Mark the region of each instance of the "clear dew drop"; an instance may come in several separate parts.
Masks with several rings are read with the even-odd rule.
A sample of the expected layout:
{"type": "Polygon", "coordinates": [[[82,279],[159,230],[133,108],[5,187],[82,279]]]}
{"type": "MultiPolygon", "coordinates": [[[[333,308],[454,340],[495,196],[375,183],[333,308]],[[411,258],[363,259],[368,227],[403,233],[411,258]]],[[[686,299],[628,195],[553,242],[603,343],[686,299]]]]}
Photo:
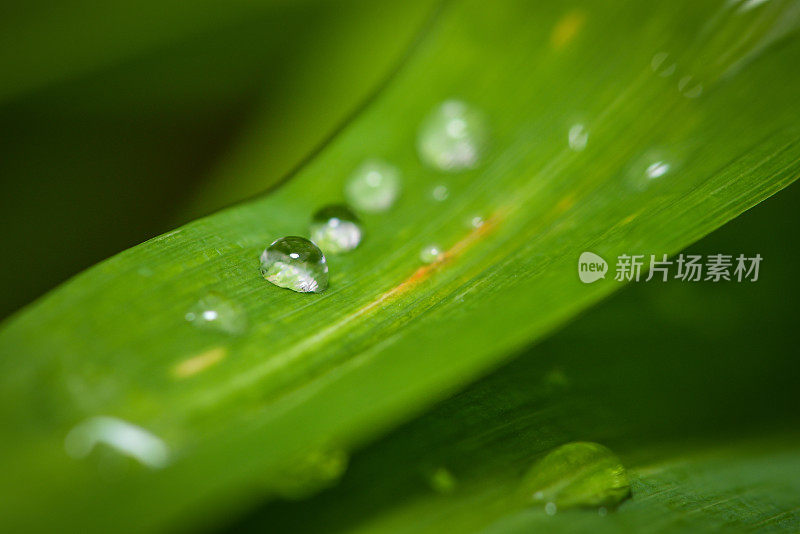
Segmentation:
{"type": "Polygon", "coordinates": [[[401,173],[396,167],[382,160],[376,159],[369,159],[360,165],[351,175],[346,182],[344,192],[348,202],[357,209],[367,212],[381,212],[390,209],[396,201],[400,193],[401,187],[401,173]]]}
{"type": "Polygon", "coordinates": [[[185,319],[197,328],[222,332],[233,335],[239,335],[247,329],[248,323],[244,309],[235,302],[216,292],[211,292],[197,302],[185,315],[185,319]]]}
{"type": "Polygon", "coordinates": [[[658,178],[668,173],[670,169],[670,163],[660,160],[658,160],[648,165],[645,171],[647,178],[652,179],[658,178]]]}
{"type": "Polygon", "coordinates": [[[444,185],[438,185],[433,188],[431,194],[433,199],[439,202],[446,200],[449,196],[449,189],[444,185]]]}
{"type": "Polygon", "coordinates": [[[574,151],[580,151],[584,150],[588,142],[589,133],[584,124],[578,123],[570,127],[568,134],[568,141],[570,148],[574,151]]]}
{"type": "Polygon", "coordinates": [[[443,254],[441,249],[438,245],[432,244],[425,247],[420,253],[420,258],[422,262],[426,264],[430,264],[434,263],[440,259],[443,254]]]}
{"type": "Polygon", "coordinates": [[[155,469],[165,467],[169,458],[169,451],[164,441],[147,430],[126,421],[114,417],[104,416],[95,416],[84,421],[72,428],[65,438],[64,447],[68,455],[74,458],[79,459],[88,457],[98,445],[104,445],[117,453],[134,459],[144,466],[155,469]]]}
{"type": "Polygon", "coordinates": [[[552,451],[534,465],[524,477],[520,487],[520,493],[529,504],[544,503],[546,514],[553,515],[557,510],[580,507],[612,509],[630,496],[630,483],[626,470],[617,457],[608,449],[600,444],[588,442],[573,442],[561,446],[552,451]]]}
{"type": "Polygon", "coordinates": [[[324,291],[328,285],[328,268],[326,260],[320,248],[307,239],[295,236],[288,236],[276,240],[264,250],[260,258],[261,272],[265,279],[280,287],[289,289],[298,292],[314,292],[318,293],[324,291]]]}
{"type": "Polygon", "coordinates": [[[484,220],[481,216],[473,216],[470,220],[470,226],[477,229],[478,228],[482,227],[485,221],[484,220]]]}
{"type": "Polygon", "coordinates": [[[463,101],[451,99],[439,104],[423,121],[418,132],[417,147],[420,158],[427,165],[438,170],[448,172],[457,172],[475,168],[478,164],[486,149],[488,138],[488,128],[485,118],[481,112],[463,101]]]}
{"type": "Polygon", "coordinates": [[[304,499],[336,483],[346,471],[349,460],[348,454],[343,449],[329,448],[324,448],[307,453],[299,455],[292,461],[291,465],[283,470],[274,486],[275,491],[284,498],[292,500],[304,499]]]}
{"type": "Polygon", "coordinates": [[[329,205],[320,209],[313,215],[310,227],[310,233],[311,241],[317,245],[327,254],[336,254],[346,252],[355,248],[360,244],[362,237],[362,231],[359,219],[351,209],[344,205],[329,205]]]}

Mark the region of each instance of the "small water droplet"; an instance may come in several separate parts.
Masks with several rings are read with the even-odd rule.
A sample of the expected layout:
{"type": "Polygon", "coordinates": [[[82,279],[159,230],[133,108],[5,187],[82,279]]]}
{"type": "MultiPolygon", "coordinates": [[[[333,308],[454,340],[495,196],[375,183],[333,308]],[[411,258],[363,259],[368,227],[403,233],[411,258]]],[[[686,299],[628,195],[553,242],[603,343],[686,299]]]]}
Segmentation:
{"type": "Polygon", "coordinates": [[[328,287],[328,268],[326,260],[321,250],[313,243],[305,238],[294,236],[288,236],[276,240],[264,250],[260,258],[262,275],[269,281],[278,286],[298,292],[322,292],[328,287]]]}
{"type": "Polygon", "coordinates": [[[449,196],[449,192],[448,188],[444,185],[438,185],[432,189],[432,195],[433,199],[440,202],[446,200],[449,196]]]}
{"type": "Polygon", "coordinates": [[[544,510],[547,515],[552,516],[556,514],[557,512],[557,505],[553,502],[549,502],[544,505],[544,510]]]}
{"type": "Polygon", "coordinates": [[[587,145],[589,135],[585,126],[581,123],[577,123],[570,128],[568,134],[568,140],[570,148],[575,151],[582,151],[587,145]]]}
{"type": "Polygon", "coordinates": [[[474,228],[478,228],[482,227],[484,223],[484,219],[480,216],[473,216],[470,221],[470,225],[474,228]]]}
{"type": "Polygon", "coordinates": [[[673,61],[668,61],[669,55],[667,52],[659,52],[654,55],[651,61],[651,69],[658,75],[662,77],[667,77],[673,74],[676,69],[676,65],[673,61]]]}
{"type": "Polygon", "coordinates": [[[316,244],[327,254],[336,254],[352,250],[358,246],[362,238],[362,232],[359,219],[349,207],[342,205],[330,205],[320,209],[313,215],[310,227],[310,238],[316,244]]]}
{"type": "Polygon", "coordinates": [[[486,148],[488,137],[488,129],[485,118],[481,112],[463,101],[453,99],[445,101],[438,106],[423,120],[418,134],[417,147],[421,160],[426,164],[440,171],[455,172],[471,169],[477,166],[486,148]]]}
{"type": "Polygon", "coordinates": [[[664,177],[675,172],[676,160],[673,155],[662,149],[650,149],[631,163],[627,171],[626,180],[631,187],[641,191],[649,188],[656,182],[664,181],[664,177]]]}
{"type": "Polygon", "coordinates": [[[607,515],[608,511],[606,507],[602,506],[598,508],[598,514],[600,517],[604,517],[607,515]]]}
{"type": "Polygon", "coordinates": [[[559,447],[549,453],[532,467],[523,479],[520,492],[528,502],[542,503],[553,504],[553,514],[556,509],[565,509],[575,507],[615,507],[630,495],[630,483],[625,469],[618,458],[607,448],[596,443],[584,442],[573,442],[559,447]]]}
{"type": "Polygon", "coordinates": [[[274,484],[276,492],[284,498],[294,500],[306,498],[323,489],[334,485],[346,471],[349,459],[348,455],[344,450],[324,448],[306,454],[298,455],[289,467],[283,470],[279,480],[274,484]]]}
{"type": "Polygon", "coordinates": [[[198,328],[223,332],[234,335],[242,334],[247,328],[247,315],[241,306],[217,292],[211,292],[197,302],[185,315],[185,319],[198,328]]]}
{"type": "Polygon", "coordinates": [[[78,459],[87,457],[99,444],[105,445],[118,453],[136,460],[144,466],[152,468],[163,468],[168,462],[168,449],[163,440],[146,430],[129,422],[114,417],[104,416],[95,416],[84,421],[77,425],[67,434],[64,444],[67,454],[72,457],[78,459]]]}
{"type": "Polygon", "coordinates": [[[660,160],[649,164],[645,171],[648,178],[653,179],[658,178],[664,175],[669,171],[670,167],[669,163],[660,160]]]}
{"type": "Polygon", "coordinates": [[[366,161],[354,171],[345,184],[345,195],[349,203],[357,209],[369,212],[379,212],[388,210],[395,202],[400,192],[401,184],[401,173],[397,168],[382,160],[376,159],[371,159],[366,161]]]}
{"type": "Polygon", "coordinates": [[[429,473],[428,481],[432,489],[438,493],[447,494],[451,493],[456,489],[457,481],[453,474],[449,470],[444,467],[440,467],[429,473]]]}
{"type": "Polygon", "coordinates": [[[697,98],[702,94],[703,88],[702,84],[696,82],[692,76],[686,76],[680,79],[678,84],[678,88],[682,95],[688,98],[697,98]]]}
{"type": "Polygon", "coordinates": [[[420,253],[420,258],[424,264],[429,264],[433,263],[437,261],[442,257],[442,253],[441,248],[437,245],[434,244],[426,246],[420,253]]]}

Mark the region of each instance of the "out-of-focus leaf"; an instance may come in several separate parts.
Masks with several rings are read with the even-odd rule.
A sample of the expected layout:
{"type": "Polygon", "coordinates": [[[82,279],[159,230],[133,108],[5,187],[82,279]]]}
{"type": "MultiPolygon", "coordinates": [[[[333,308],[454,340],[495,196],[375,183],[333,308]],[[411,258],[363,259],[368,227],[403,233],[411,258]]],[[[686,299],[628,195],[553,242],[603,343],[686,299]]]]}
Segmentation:
{"type": "Polygon", "coordinates": [[[588,2],[572,5],[469,1],[449,4],[404,67],[365,111],[289,182],[270,195],[198,221],[129,250],[80,275],[6,323],[0,335],[0,412],[5,424],[0,460],[4,476],[0,509],[10,525],[43,526],[46,520],[90,530],[126,530],[203,520],[270,494],[300,495],[329,484],[342,470],[345,453],[426,407],[621,286],[610,278],[585,286],[576,277],[576,258],[586,249],[612,260],[622,253],[658,254],[675,252],[791,182],[800,170],[797,90],[800,74],[789,68],[800,56],[800,42],[775,29],[792,14],[794,4],[768,3],[746,10],[735,4],[678,2],[654,6],[635,3],[588,2]],[[311,213],[322,204],[340,199],[343,181],[365,158],[382,157],[403,170],[403,197],[389,214],[363,216],[366,241],[350,255],[330,258],[331,287],[320,295],[300,295],[268,285],[258,273],[258,253],[277,236],[305,233],[311,213]],[[491,147],[478,169],[446,176],[422,165],[414,151],[418,125],[435,105],[456,96],[481,109],[491,123],[491,147]],[[106,466],[98,458],[72,459],[64,452],[64,439],[87,419],[102,415],[129,421],[158,437],[169,452],[162,468],[106,466]],[[209,291],[219,292],[246,311],[251,328],[238,338],[195,329],[183,317],[209,291]],[[584,151],[570,148],[568,131],[580,120],[590,134],[584,151]],[[420,267],[419,251],[434,241],[445,250],[439,262],[420,267]],[[431,199],[432,187],[444,183],[451,193],[445,203],[431,199]],[[467,223],[478,215],[486,222],[476,228],[467,223]],[[737,39],[742,28],[751,41],[737,39]]]}
{"type": "MultiPolygon", "coordinates": [[[[131,57],[30,90],[0,104],[0,129],[6,133],[0,148],[0,225],[17,229],[6,237],[5,246],[14,251],[0,267],[7,287],[0,296],[0,318],[7,315],[93,263],[183,223],[271,187],[313,151],[365,101],[401,62],[403,54],[432,13],[433,0],[380,4],[355,0],[336,2],[302,2],[261,7],[244,20],[227,22],[224,17],[202,32],[175,35],[152,50],[131,50],[131,57]],[[233,164],[245,151],[245,145],[268,164],[254,172],[237,172],[233,164]],[[361,53],[365,42],[370,42],[370,54],[361,53]],[[216,172],[218,165],[231,172],[216,172]],[[68,219],[69,225],[53,224],[68,219]]],[[[127,33],[110,31],[108,23],[101,25],[109,39],[125,40],[127,33]]],[[[125,9],[125,2],[100,6],[101,10],[125,9]]],[[[38,34],[32,37],[51,44],[58,39],[38,34]]],[[[191,9],[205,10],[202,1],[191,9]]],[[[24,25],[14,31],[35,30],[24,25]]]]}

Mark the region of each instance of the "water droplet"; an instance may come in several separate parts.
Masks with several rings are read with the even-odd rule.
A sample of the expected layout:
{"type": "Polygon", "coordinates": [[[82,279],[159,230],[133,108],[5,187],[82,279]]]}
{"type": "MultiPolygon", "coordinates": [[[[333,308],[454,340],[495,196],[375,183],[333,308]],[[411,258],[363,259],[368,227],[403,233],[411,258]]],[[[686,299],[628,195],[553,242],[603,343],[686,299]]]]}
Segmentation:
{"type": "Polygon", "coordinates": [[[185,315],[185,319],[198,328],[223,332],[234,335],[242,334],[247,328],[247,315],[241,306],[217,292],[211,292],[197,302],[185,315]]]}
{"type": "Polygon", "coordinates": [[[444,185],[437,185],[432,191],[432,195],[433,199],[440,202],[446,200],[449,196],[449,192],[448,188],[444,185]]]}
{"type": "Polygon", "coordinates": [[[435,108],[423,121],[418,134],[417,147],[421,160],[426,164],[441,171],[458,172],[476,167],[484,152],[488,141],[488,128],[483,114],[471,106],[459,100],[447,100],[435,108]]]}
{"type": "Polygon", "coordinates": [[[589,133],[583,124],[577,123],[570,128],[568,134],[568,140],[570,148],[575,151],[582,151],[587,145],[589,133]]]}
{"type": "Polygon", "coordinates": [[[478,228],[482,227],[484,223],[484,219],[480,216],[473,216],[470,221],[470,225],[474,228],[478,228]]]}
{"type": "Polygon", "coordinates": [[[645,172],[648,178],[653,179],[658,178],[664,175],[669,171],[670,167],[669,163],[664,161],[659,160],[650,164],[646,169],[645,172]]]}
{"type": "Polygon", "coordinates": [[[667,77],[673,74],[676,69],[676,65],[673,61],[668,61],[669,55],[667,52],[659,52],[654,55],[651,61],[651,69],[658,75],[662,77],[667,77]]]}
{"type": "Polygon", "coordinates": [[[328,287],[328,267],[324,256],[319,248],[313,243],[305,238],[294,236],[289,236],[278,239],[265,249],[260,258],[262,275],[269,281],[278,286],[298,292],[322,292],[328,287]]]}
{"type": "Polygon", "coordinates": [[[336,254],[351,250],[359,246],[362,236],[359,218],[345,205],[331,205],[322,208],[313,215],[310,227],[310,238],[316,244],[327,254],[336,254]]]}
{"type": "Polygon", "coordinates": [[[439,246],[434,244],[426,246],[420,253],[420,258],[424,264],[430,264],[435,262],[439,260],[442,256],[442,252],[439,246]]]}
{"type": "Polygon", "coordinates": [[[276,492],[284,498],[295,500],[306,498],[323,489],[334,485],[346,471],[349,459],[345,450],[324,448],[302,455],[298,455],[293,461],[290,466],[283,470],[278,481],[274,484],[276,492]]]}
{"type": "Polygon", "coordinates": [[[456,489],[457,481],[453,474],[447,469],[443,467],[439,467],[429,474],[428,481],[432,489],[438,493],[447,494],[451,493],[456,489]]]}
{"type": "Polygon", "coordinates": [[[168,462],[168,449],[163,440],[146,430],[129,422],[117,418],[106,416],[95,416],[75,426],[66,436],[64,446],[68,455],[78,459],[88,457],[98,444],[104,444],[118,453],[136,460],[143,465],[152,468],[163,468],[168,462]]]}
{"type": "Polygon", "coordinates": [[[544,508],[545,512],[547,515],[552,516],[556,514],[557,512],[557,505],[553,502],[549,502],[545,504],[544,508]]]}
{"type": "Polygon", "coordinates": [[[360,210],[371,212],[379,212],[388,210],[395,202],[400,192],[401,182],[401,173],[397,168],[386,162],[378,159],[371,159],[366,161],[354,171],[345,184],[345,195],[351,205],[360,210]]]}
{"type": "Polygon", "coordinates": [[[573,442],[556,448],[533,466],[524,478],[521,487],[521,493],[528,502],[547,503],[546,507],[553,503],[553,510],[577,507],[614,507],[630,495],[630,483],[625,469],[618,458],[607,448],[596,443],[584,442],[573,442]]]}
{"type": "Polygon", "coordinates": [[[641,156],[633,161],[627,171],[626,179],[629,185],[635,189],[644,190],[650,187],[656,182],[661,182],[669,173],[674,173],[677,160],[670,154],[666,151],[661,149],[653,149],[646,152],[641,156]]]}
{"type": "Polygon", "coordinates": [[[606,507],[602,506],[598,508],[598,514],[600,517],[604,517],[607,515],[608,511],[606,507]]]}
{"type": "Polygon", "coordinates": [[[702,84],[695,82],[692,76],[686,76],[680,79],[678,84],[678,88],[682,95],[688,98],[697,98],[702,94],[703,88],[702,84]]]}

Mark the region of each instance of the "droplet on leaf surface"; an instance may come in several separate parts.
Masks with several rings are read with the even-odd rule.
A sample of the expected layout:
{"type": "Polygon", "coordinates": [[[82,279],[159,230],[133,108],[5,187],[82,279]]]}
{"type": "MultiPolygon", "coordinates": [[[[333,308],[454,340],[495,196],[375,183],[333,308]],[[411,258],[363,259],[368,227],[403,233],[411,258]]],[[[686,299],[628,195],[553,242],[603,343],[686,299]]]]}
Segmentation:
{"type": "Polygon", "coordinates": [[[285,288],[298,292],[314,292],[318,293],[324,291],[328,285],[328,267],[326,259],[319,247],[307,239],[296,236],[288,236],[276,240],[264,250],[260,258],[261,266],[261,272],[265,279],[280,287],[285,288]]]}

